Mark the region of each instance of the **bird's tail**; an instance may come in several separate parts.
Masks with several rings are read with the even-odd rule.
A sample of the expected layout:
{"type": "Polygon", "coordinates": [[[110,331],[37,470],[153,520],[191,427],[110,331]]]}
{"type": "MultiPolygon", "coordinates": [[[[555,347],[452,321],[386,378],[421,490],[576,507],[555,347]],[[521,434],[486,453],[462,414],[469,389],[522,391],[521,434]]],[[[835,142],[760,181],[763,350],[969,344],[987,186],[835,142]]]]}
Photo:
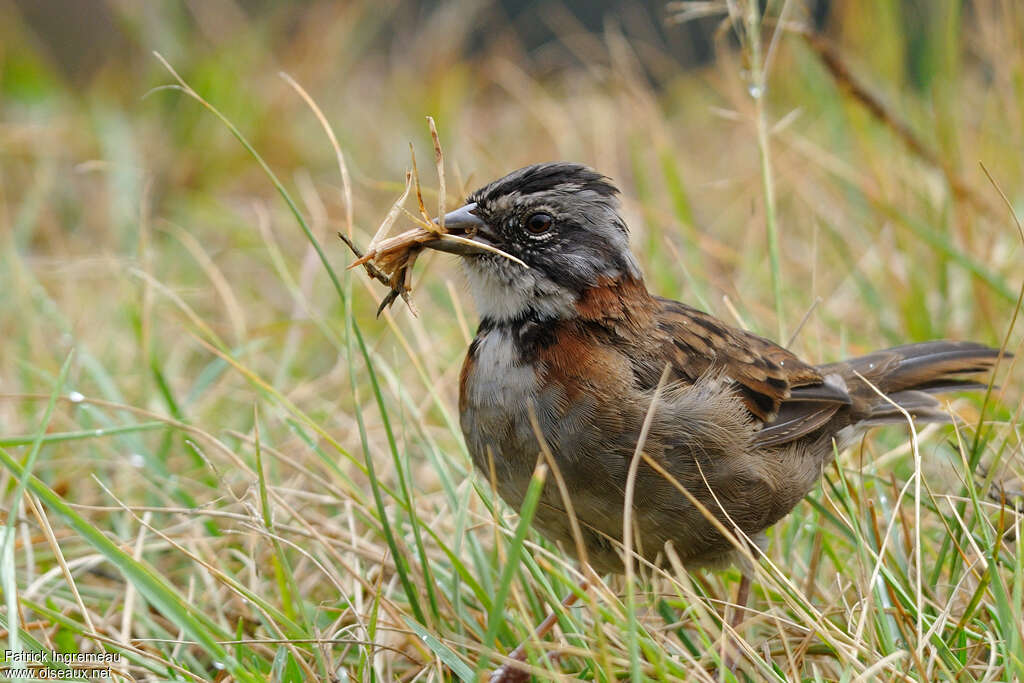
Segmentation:
{"type": "MultiPolygon", "coordinates": [[[[1000,350],[976,343],[939,340],[905,345],[876,352],[821,368],[824,374],[835,371],[845,378],[853,399],[852,414],[854,421],[866,426],[906,421],[904,410],[920,422],[948,422],[950,418],[934,395],[945,392],[984,389],[988,384],[976,375],[990,372],[999,360],[1000,350]]],[[[1003,357],[1012,356],[1004,352],[1003,357]]]]}

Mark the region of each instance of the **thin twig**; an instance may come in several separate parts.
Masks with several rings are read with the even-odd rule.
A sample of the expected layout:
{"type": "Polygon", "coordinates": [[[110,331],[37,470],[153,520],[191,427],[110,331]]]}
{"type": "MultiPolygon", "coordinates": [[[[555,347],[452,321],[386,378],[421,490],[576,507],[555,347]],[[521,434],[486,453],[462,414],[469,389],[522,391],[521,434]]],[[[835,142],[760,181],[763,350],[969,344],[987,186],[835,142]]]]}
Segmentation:
{"type": "Polygon", "coordinates": [[[798,31],[817,55],[840,89],[862,105],[876,119],[891,130],[913,154],[942,172],[954,195],[991,217],[997,217],[1001,214],[993,205],[983,198],[944,160],[917,135],[908,123],[900,118],[865,84],[856,77],[831,42],[819,34],[809,30],[798,31]]]}
{"type": "Polygon", "coordinates": [[[439,186],[438,191],[438,212],[437,219],[440,232],[445,232],[446,194],[446,185],[444,169],[444,160],[439,138],[434,119],[430,116],[426,116],[428,123],[434,147],[439,186]]]}

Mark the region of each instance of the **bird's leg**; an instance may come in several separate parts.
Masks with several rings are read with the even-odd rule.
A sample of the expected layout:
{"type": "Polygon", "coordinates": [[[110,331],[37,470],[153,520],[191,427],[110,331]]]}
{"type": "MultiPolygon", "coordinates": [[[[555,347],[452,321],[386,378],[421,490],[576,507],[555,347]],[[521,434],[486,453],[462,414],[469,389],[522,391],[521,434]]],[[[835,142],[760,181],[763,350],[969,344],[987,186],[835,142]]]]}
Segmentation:
{"type": "MultiPolygon", "coordinates": [[[[745,610],[749,597],[751,582],[748,574],[744,571],[741,575],[741,580],[737,590],[737,594],[733,613],[729,621],[730,630],[735,631],[743,621],[745,610]]],[[[723,661],[723,665],[726,669],[733,670],[736,663],[734,655],[739,653],[739,646],[737,642],[735,652],[729,648],[723,661]]]]}
{"type": "MultiPolygon", "coordinates": [[[[522,668],[516,667],[513,662],[508,662],[495,670],[488,679],[488,683],[523,683],[529,679],[530,674],[522,668]]],[[[553,611],[537,626],[533,634],[533,638],[538,640],[551,631],[557,621],[558,611],[553,611]]],[[[562,608],[569,608],[576,602],[580,594],[587,590],[589,583],[585,580],[580,583],[578,592],[571,593],[561,602],[562,608]]],[[[524,641],[509,654],[508,658],[517,662],[524,662],[526,658],[526,645],[528,641],[524,641]]]]}
{"type": "Polygon", "coordinates": [[[749,576],[745,573],[741,573],[741,581],[738,587],[736,601],[735,599],[736,608],[730,622],[730,626],[735,630],[739,626],[743,619],[745,610],[749,597],[751,582],[749,576]]]}

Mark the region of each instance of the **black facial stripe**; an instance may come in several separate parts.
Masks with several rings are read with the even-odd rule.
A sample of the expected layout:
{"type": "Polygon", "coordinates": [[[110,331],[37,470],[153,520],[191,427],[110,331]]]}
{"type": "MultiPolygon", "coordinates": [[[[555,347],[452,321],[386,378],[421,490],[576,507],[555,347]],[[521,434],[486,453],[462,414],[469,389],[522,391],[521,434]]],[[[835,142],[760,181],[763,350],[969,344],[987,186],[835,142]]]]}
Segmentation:
{"type": "Polygon", "coordinates": [[[552,345],[555,341],[555,327],[558,320],[549,316],[542,316],[530,307],[515,318],[498,320],[488,316],[481,319],[477,334],[477,338],[495,329],[502,329],[507,331],[515,344],[520,362],[529,362],[539,351],[552,345]]]}
{"type": "MultiPolygon", "coordinates": [[[[602,277],[614,279],[624,274],[638,275],[638,268],[628,245],[628,230],[620,214],[615,188],[607,178],[584,166],[566,163],[536,165],[520,169],[474,192],[468,199],[478,205],[474,212],[485,222],[495,245],[526,263],[532,271],[530,279],[544,279],[546,295],[556,290],[567,294],[595,286],[602,277]],[[530,219],[538,216],[551,216],[550,224],[538,231],[531,229],[530,219]]],[[[518,269],[511,273],[511,265],[488,253],[470,257],[478,267],[487,268],[490,277],[500,276],[510,284],[524,276],[518,269]]]]}

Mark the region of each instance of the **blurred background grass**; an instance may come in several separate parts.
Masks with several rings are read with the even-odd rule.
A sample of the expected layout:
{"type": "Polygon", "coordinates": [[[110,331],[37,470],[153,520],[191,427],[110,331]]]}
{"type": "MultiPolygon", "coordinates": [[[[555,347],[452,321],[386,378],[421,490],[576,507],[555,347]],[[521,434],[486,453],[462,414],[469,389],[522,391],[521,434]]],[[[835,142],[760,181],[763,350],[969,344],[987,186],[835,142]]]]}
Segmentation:
{"type": "MultiPolygon", "coordinates": [[[[261,168],[218,119],[178,90],[154,50],[238,128],[286,185],[338,274],[352,258],[333,234],[352,223],[357,242],[365,243],[401,191],[411,141],[417,152],[428,207],[437,206],[427,114],[437,122],[446,158],[450,204],[480,184],[530,162],[560,159],[586,162],[619,182],[634,244],[652,291],[689,301],[767,336],[791,335],[814,306],[792,346],[812,361],[826,361],[886,345],[942,337],[1003,341],[1024,275],[1021,242],[1009,211],[978,165],[982,161],[1019,212],[1024,164],[1024,9],[1011,0],[767,2],[764,31],[767,89],[752,81],[749,35],[722,23],[728,3],[643,4],[432,2],[24,2],[0,2],[0,444],[72,508],[63,511],[37,486],[22,496],[11,464],[0,478],[14,551],[2,561],[9,642],[129,652],[133,677],[436,680],[470,675],[485,650],[509,651],[574,583],[573,567],[531,535],[521,569],[501,574],[516,518],[472,477],[456,424],[456,376],[474,322],[473,307],[451,259],[428,255],[417,264],[414,319],[401,301],[378,322],[379,287],[344,275],[345,303],[261,168]],[[773,293],[757,125],[761,116],[769,135],[779,240],[780,322],[773,293]],[[334,152],[315,117],[279,73],[286,72],[310,93],[335,130],[353,181],[347,206],[334,152]],[[884,108],[873,114],[796,28],[819,34],[884,108]],[[487,602],[504,585],[511,592],[507,606],[487,602]],[[496,614],[507,622],[486,642],[496,614]],[[121,545],[102,547],[89,529],[121,545]]],[[[928,500],[919,542],[909,528],[882,554],[886,588],[872,580],[877,528],[915,508],[896,493],[916,472],[906,431],[882,430],[829,474],[826,486],[775,531],[769,555],[795,578],[798,598],[767,579],[755,605],[767,616],[743,632],[751,646],[740,675],[837,678],[878,673],[887,677],[1001,679],[1024,675],[1021,636],[1021,549],[996,531],[1019,526],[1019,514],[990,503],[991,491],[1020,490],[1019,372],[1011,373],[980,450],[957,446],[952,430],[930,430],[921,447],[927,486],[972,504],[928,500]],[[901,588],[914,587],[913,552],[926,554],[926,595],[900,607],[901,588]],[[965,471],[976,456],[985,459],[981,483],[965,471]]],[[[560,661],[531,658],[547,674],[607,680],[636,663],[650,677],[714,676],[722,625],[713,620],[736,574],[702,577],[689,594],[664,576],[645,581],[640,634],[630,630],[616,584],[562,619],[557,642],[573,654],[560,661]]],[[[981,399],[956,403],[964,418],[976,419],[981,399]]]]}

